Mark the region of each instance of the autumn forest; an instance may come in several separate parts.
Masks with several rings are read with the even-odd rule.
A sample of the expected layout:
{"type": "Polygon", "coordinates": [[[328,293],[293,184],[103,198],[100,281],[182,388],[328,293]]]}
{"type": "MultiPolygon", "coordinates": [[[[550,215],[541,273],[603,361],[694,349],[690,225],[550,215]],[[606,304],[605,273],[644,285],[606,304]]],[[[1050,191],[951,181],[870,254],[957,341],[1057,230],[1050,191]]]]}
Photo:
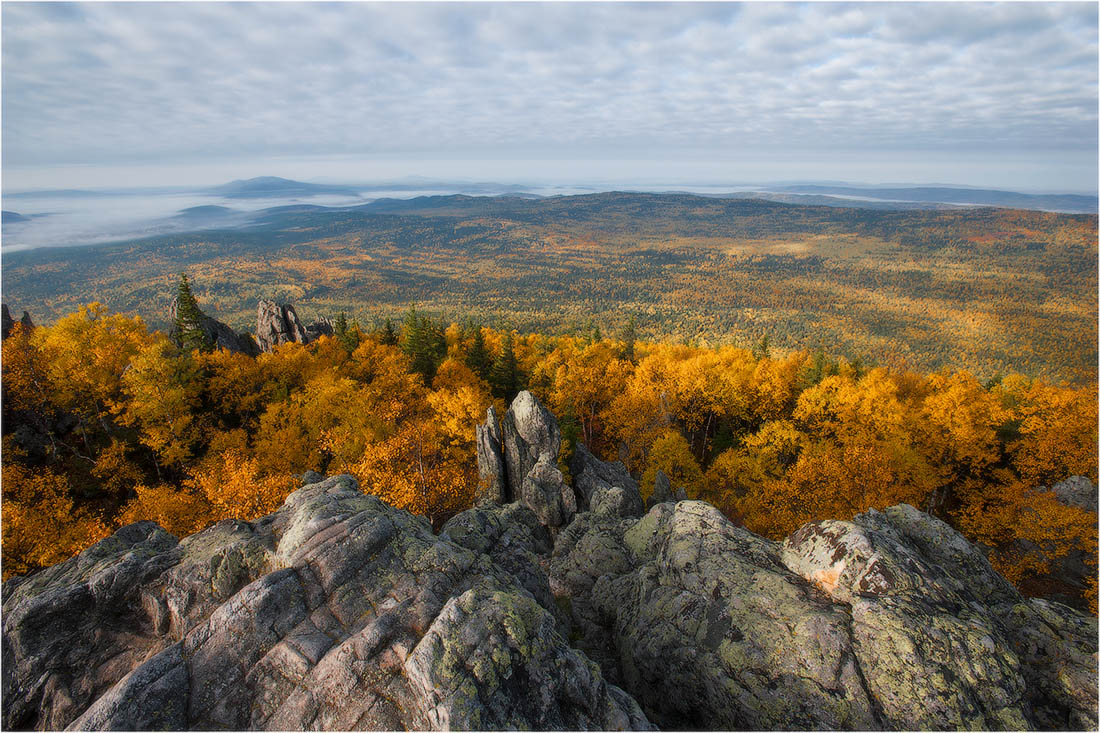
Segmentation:
{"type": "MultiPolygon", "coordinates": [[[[848,518],[869,508],[907,502],[944,519],[990,550],[993,564],[1026,593],[1044,594],[1049,563],[1081,550],[1096,569],[1095,514],[1063,504],[1046,488],[1073,474],[1097,480],[1095,389],[1016,373],[982,381],[965,369],[920,372],[888,365],[872,366],[819,350],[779,348],[763,337],[749,348],[663,342],[641,338],[632,319],[613,332],[558,336],[444,320],[414,308],[375,329],[338,317],[335,333],[306,345],[291,342],[253,358],[150,329],[144,320],[91,303],[37,329],[16,324],[3,343],[3,566],[5,578],[59,562],[127,523],[148,518],[181,537],[223,518],[254,519],[276,509],[306,471],[353,473],[367,490],[438,525],[471,503],[477,480],[474,428],[491,404],[500,412],[519,389],[529,389],[561,419],[565,439],[559,464],[565,472],[578,441],[605,459],[623,461],[648,494],[660,469],[691,498],[705,498],[738,523],[771,538],[782,538],[809,519],[848,518]]],[[[1095,581],[1078,600],[1095,610],[1095,581]]]]}
{"type": "MultiPolygon", "coordinates": [[[[1096,217],[1006,210],[869,211],[687,196],[613,193],[548,199],[441,197],[375,203],[349,210],[275,209],[249,230],[203,232],[86,248],[46,249],[4,255],[4,299],[48,325],[14,328],[3,344],[3,568],[5,578],[57,563],[127,523],[149,518],[181,537],[222,518],[256,518],[277,508],[306,470],[355,474],[367,490],[438,525],[470,504],[478,481],[474,430],[491,404],[501,413],[519,390],[528,389],[560,418],[566,439],[559,463],[564,472],[578,441],[607,460],[621,460],[649,493],[657,471],[755,532],[780,539],[807,521],[907,502],[947,521],[988,550],[995,566],[1027,593],[1058,591],[1049,565],[1082,553],[1096,574],[1095,514],[1059,502],[1049,488],[1073,474],[1097,481],[1096,378],[1096,217]],[[258,298],[294,302],[302,314],[335,318],[335,334],[250,357],[186,337],[168,311],[184,270],[192,277],[184,301],[240,330],[253,327],[258,298]]],[[[1095,608],[1096,582],[1070,590],[1070,602],[1095,608]]]]}

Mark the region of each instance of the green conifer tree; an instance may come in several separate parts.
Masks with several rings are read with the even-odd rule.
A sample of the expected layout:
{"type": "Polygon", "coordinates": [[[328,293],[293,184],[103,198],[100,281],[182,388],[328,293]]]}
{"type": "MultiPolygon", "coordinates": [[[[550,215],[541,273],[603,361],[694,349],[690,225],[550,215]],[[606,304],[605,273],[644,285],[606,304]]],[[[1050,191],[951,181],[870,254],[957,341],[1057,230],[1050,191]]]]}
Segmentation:
{"type": "Polygon", "coordinates": [[[194,349],[208,350],[213,346],[202,326],[205,316],[199,307],[190,287],[188,279],[185,273],[181,273],[178,285],[176,317],[174,327],[175,340],[184,351],[190,351],[194,349]]]}
{"type": "Polygon", "coordinates": [[[492,359],[485,343],[481,327],[476,325],[473,329],[472,343],[467,352],[465,360],[466,365],[476,374],[483,379],[488,380],[492,367],[492,359]]]}
{"type": "Polygon", "coordinates": [[[412,371],[420,374],[426,383],[430,383],[439,365],[446,356],[446,341],[442,326],[434,322],[430,317],[419,314],[414,305],[406,316],[403,329],[401,348],[410,359],[412,371]]]}
{"type": "Polygon", "coordinates": [[[754,347],[752,351],[754,357],[757,361],[771,357],[770,356],[770,338],[766,332],[760,339],[754,347]]]}
{"type": "Polygon", "coordinates": [[[636,324],[635,317],[632,315],[627,325],[623,330],[619,338],[623,343],[620,352],[620,358],[631,363],[635,362],[636,324]]]}
{"type": "Polygon", "coordinates": [[[333,327],[335,337],[347,352],[353,352],[359,343],[359,339],[357,330],[349,325],[345,313],[341,312],[336,319],[333,327]]]}
{"type": "Polygon", "coordinates": [[[514,350],[513,334],[508,331],[503,342],[501,351],[494,362],[490,375],[489,381],[494,395],[503,398],[506,402],[510,403],[522,388],[522,380],[514,350]]]}
{"type": "Polygon", "coordinates": [[[399,340],[397,331],[391,319],[387,318],[378,336],[379,343],[386,345],[397,345],[399,340]]]}

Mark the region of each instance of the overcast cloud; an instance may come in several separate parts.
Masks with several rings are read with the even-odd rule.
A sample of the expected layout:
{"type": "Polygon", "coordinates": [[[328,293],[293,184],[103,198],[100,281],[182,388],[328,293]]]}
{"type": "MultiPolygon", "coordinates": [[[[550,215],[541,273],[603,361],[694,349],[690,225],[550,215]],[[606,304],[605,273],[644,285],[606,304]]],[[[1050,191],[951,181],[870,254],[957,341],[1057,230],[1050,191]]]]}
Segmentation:
{"type": "Polygon", "coordinates": [[[773,152],[865,158],[876,155],[1014,157],[1034,166],[1073,164],[1095,173],[1097,150],[1097,4],[874,4],[338,4],[69,4],[3,3],[3,168],[72,164],[128,164],[161,160],[200,162],[247,156],[341,156],[532,157],[719,158],[773,152]]]}

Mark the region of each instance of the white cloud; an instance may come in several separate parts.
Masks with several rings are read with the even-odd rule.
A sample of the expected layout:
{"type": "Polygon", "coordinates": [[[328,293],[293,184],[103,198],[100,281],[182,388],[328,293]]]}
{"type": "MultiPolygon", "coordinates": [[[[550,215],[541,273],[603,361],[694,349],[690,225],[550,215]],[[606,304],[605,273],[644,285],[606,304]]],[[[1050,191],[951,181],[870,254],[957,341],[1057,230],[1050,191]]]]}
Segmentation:
{"type": "Polygon", "coordinates": [[[351,154],[509,150],[564,155],[595,149],[661,150],[882,149],[1080,150],[1095,157],[1097,120],[1097,7],[1092,4],[1019,3],[834,4],[483,4],[93,3],[76,5],[9,3],[3,5],[3,140],[6,165],[276,154],[351,154]]]}

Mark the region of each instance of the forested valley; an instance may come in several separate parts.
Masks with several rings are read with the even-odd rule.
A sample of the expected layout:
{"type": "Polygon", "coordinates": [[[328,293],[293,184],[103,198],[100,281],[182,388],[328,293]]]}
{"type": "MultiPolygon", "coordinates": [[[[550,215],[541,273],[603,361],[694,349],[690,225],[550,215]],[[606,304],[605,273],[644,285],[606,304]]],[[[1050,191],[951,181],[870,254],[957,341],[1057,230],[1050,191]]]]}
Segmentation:
{"type": "Polygon", "coordinates": [[[144,316],[153,327],[168,327],[165,315],[178,272],[189,271],[206,310],[238,330],[250,325],[258,298],[293,302],[304,316],[331,316],[342,311],[372,329],[416,305],[425,310],[476,319],[493,328],[560,336],[589,334],[593,318],[608,332],[623,328],[633,316],[640,336],[655,341],[748,347],[766,335],[777,348],[819,350],[904,370],[966,369],[982,380],[1014,372],[1082,385],[1097,382],[1097,216],[986,208],[945,211],[873,211],[672,194],[605,193],[537,199],[455,196],[379,201],[346,210],[303,206],[268,209],[251,228],[197,232],[86,247],[49,248],[4,254],[3,287],[6,301],[49,323],[95,300],[117,313],[144,316]]]}
{"type": "Polygon", "coordinates": [[[851,517],[869,508],[907,502],[947,521],[972,541],[986,547],[996,568],[1031,596],[1066,590],[1052,586],[1051,563],[1082,552],[1093,571],[1090,587],[1074,590],[1077,605],[1095,610],[1096,514],[1059,501],[1049,487],[1075,474],[1097,481],[1097,399],[1094,385],[1079,386],[1014,373],[981,380],[965,369],[922,372],[889,364],[873,366],[831,352],[780,347],[764,336],[749,348],[671,342],[641,337],[634,318],[604,334],[596,327],[573,336],[488,327],[467,316],[453,320],[416,307],[370,328],[340,314],[331,335],[253,356],[212,347],[188,328],[190,291],[183,288],[172,335],[149,328],[145,320],[91,302],[40,328],[14,324],[3,344],[3,577],[56,564],[128,523],[148,518],[181,537],[223,518],[253,519],[275,510],[307,470],[356,475],[364,491],[430,520],[434,527],[471,505],[478,480],[474,429],[492,405],[500,414],[520,389],[528,389],[560,418],[564,440],[559,465],[567,475],[570,454],[583,442],[600,458],[622,461],[648,494],[661,470],[691,498],[706,499],[737,523],[770,538],[782,538],[810,519],[851,517]]]}

